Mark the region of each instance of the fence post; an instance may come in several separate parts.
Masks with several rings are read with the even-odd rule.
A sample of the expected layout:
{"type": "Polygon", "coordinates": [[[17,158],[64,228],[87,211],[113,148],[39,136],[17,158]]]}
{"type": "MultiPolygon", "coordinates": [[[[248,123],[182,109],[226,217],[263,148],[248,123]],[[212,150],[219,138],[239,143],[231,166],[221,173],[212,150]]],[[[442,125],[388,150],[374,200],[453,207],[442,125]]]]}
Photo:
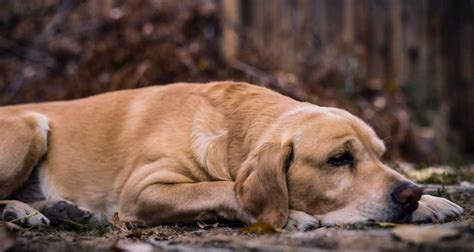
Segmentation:
{"type": "Polygon", "coordinates": [[[222,19],[222,37],[220,45],[220,49],[224,59],[229,62],[234,61],[237,55],[240,43],[238,33],[238,28],[240,25],[240,0],[222,0],[221,21],[222,19]]]}

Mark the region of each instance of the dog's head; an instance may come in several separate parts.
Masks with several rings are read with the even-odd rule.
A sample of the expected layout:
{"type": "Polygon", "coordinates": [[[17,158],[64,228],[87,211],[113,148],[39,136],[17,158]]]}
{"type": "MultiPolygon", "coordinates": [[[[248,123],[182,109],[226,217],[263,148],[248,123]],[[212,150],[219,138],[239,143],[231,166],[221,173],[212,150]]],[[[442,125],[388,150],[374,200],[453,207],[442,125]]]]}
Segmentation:
{"type": "Polygon", "coordinates": [[[360,119],[341,109],[320,107],[308,104],[283,114],[278,120],[262,137],[256,148],[249,155],[237,177],[236,184],[236,192],[242,204],[261,221],[271,224],[276,227],[282,227],[287,221],[289,209],[299,210],[317,216],[323,225],[344,224],[370,220],[385,221],[399,221],[415,210],[422,193],[421,189],[381,162],[381,157],[385,150],[385,146],[372,129],[360,119]]]}

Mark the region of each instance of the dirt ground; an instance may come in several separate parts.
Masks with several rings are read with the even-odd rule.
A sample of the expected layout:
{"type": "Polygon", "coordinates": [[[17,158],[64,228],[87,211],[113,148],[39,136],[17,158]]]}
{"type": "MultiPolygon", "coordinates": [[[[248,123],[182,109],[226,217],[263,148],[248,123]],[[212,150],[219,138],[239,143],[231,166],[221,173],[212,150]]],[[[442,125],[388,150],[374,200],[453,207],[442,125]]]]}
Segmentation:
{"type": "Polygon", "coordinates": [[[117,222],[103,226],[87,227],[79,227],[72,231],[67,231],[50,228],[43,230],[17,230],[2,234],[0,228],[0,252],[3,248],[7,251],[167,251],[284,251],[335,250],[365,250],[388,251],[400,250],[407,251],[474,251],[474,188],[471,183],[466,182],[458,186],[425,185],[426,191],[434,195],[442,195],[451,199],[461,205],[465,210],[463,218],[450,223],[430,225],[398,225],[390,223],[373,223],[357,225],[319,228],[308,232],[273,232],[263,227],[259,227],[252,229],[246,228],[236,223],[221,223],[216,227],[202,225],[176,226],[161,226],[153,228],[141,228],[117,222]]]}

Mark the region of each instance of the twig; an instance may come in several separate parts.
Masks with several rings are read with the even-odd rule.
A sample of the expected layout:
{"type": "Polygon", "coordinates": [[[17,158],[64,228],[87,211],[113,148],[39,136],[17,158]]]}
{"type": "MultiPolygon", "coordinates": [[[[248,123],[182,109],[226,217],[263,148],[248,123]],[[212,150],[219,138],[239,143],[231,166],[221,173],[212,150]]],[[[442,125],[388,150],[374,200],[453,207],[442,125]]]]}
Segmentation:
{"type": "Polygon", "coordinates": [[[19,218],[9,221],[7,222],[9,223],[13,223],[17,221],[19,221],[30,218],[31,217],[38,215],[40,213],[37,211],[35,211],[23,217],[19,218]]]}

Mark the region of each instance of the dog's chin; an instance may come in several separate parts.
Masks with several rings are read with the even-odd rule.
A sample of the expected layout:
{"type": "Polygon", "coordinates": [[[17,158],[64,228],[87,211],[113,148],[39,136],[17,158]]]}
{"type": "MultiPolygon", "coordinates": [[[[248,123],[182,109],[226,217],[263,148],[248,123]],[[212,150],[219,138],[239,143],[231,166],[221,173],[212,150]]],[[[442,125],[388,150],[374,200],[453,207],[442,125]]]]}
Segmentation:
{"type": "Polygon", "coordinates": [[[331,216],[323,216],[320,220],[321,226],[328,226],[345,225],[349,225],[361,223],[367,223],[371,221],[370,219],[360,216],[351,216],[346,219],[334,218],[331,216]]]}
{"type": "Polygon", "coordinates": [[[376,207],[368,207],[346,208],[328,213],[324,215],[317,216],[320,221],[322,226],[349,225],[365,223],[382,222],[403,223],[408,222],[411,218],[412,213],[408,213],[399,209],[395,206],[390,204],[384,207],[380,206],[376,207]]]}
{"type": "Polygon", "coordinates": [[[349,212],[351,211],[346,211],[338,211],[332,212],[322,216],[318,216],[321,224],[323,226],[349,225],[373,222],[390,219],[392,218],[384,218],[384,216],[367,216],[366,214],[355,211],[349,212]]]}
{"type": "Polygon", "coordinates": [[[416,208],[412,211],[407,212],[402,209],[395,207],[394,206],[390,212],[385,214],[383,218],[380,220],[378,221],[382,221],[396,223],[409,223],[413,212],[416,208]]]}
{"type": "Polygon", "coordinates": [[[324,226],[348,225],[359,224],[364,224],[381,222],[400,223],[405,223],[409,222],[411,215],[408,214],[396,216],[390,215],[384,215],[371,217],[367,217],[364,215],[360,215],[358,216],[354,214],[349,217],[344,219],[338,218],[334,218],[331,216],[321,216],[321,225],[324,226]]]}

